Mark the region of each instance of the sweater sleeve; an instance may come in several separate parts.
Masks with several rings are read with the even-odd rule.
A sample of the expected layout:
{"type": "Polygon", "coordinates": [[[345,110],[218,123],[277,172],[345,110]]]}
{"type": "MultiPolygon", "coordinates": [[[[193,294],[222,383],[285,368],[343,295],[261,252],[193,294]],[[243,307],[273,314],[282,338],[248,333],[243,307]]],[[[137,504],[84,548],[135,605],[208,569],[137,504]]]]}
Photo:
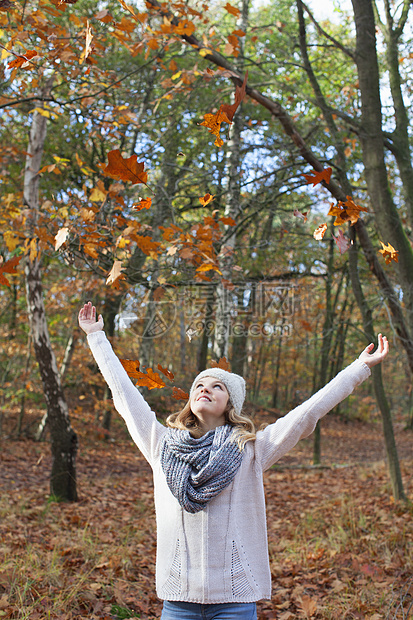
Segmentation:
{"type": "Polygon", "coordinates": [[[98,331],[87,335],[87,341],[98,366],[112,393],[114,405],[116,409],[125,421],[131,437],[149,463],[152,464],[159,447],[159,442],[166,429],[161,423],[157,421],[156,416],[137,388],[133,384],[113,350],[104,332],[98,331]]]}
{"type": "Polygon", "coordinates": [[[349,366],[343,370],[325,386],[306,401],[272,424],[257,433],[255,444],[255,451],[257,462],[263,470],[267,469],[293,448],[299,440],[308,436],[313,432],[318,421],[345,398],[371,374],[369,367],[358,359],[349,366]]]}

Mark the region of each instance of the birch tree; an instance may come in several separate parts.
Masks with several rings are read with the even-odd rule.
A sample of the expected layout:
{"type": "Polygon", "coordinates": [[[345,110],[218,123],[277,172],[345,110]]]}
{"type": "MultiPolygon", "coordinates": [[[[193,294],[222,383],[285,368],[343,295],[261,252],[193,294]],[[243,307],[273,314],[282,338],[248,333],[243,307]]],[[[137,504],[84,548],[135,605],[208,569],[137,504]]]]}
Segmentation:
{"type": "MultiPolygon", "coordinates": [[[[39,173],[47,130],[47,117],[41,114],[41,111],[34,111],[31,124],[24,176],[24,202],[28,210],[27,219],[28,245],[25,261],[25,273],[27,306],[33,345],[42,381],[47,411],[51,440],[52,466],[50,481],[50,491],[52,496],[59,500],[68,501],[77,501],[76,470],[76,457],[78,445],[77,436],[70,423],[68,408],[63,391],[56,360],[50,340],[44,304],[41,274],[41,264],[42,258],[38,250],[36,234],[36,224],[39,213],[39,173]]],[[[47,94],[51,86],[50,82],[42,93],[47,94]]],[[[41,99],[37,106],[42,109],[41,99]]]]}

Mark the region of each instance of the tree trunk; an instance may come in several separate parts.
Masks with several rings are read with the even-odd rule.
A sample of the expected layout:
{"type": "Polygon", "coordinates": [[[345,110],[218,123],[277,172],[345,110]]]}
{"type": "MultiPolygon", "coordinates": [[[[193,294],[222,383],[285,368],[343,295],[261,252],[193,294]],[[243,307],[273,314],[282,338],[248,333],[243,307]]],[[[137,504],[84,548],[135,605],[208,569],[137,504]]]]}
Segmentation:
{"type": "MultiPolygon", "coordinates": [[[[328,370],[333,330],[334,312],[332,305],[332,279],[334,264],[334,250],[335,242],[332,237],[329,241],[329,252],[327,266],[327,273],[325,283],[325,301],[326,307],[322,332],[321,359],[318,383],[318,389],[321,389],[328,381],[328,370]]],[[[313,447],[313,464],[320,464],[321,460],[321,422],[319,419],[315,429],[313,447]]]]}
{"type": "MultiPolygon", "coordinates": [[[[381,23],[376,9],[376,20],[380,27],[385,40],[385,58],[388,71],[390,88],[394,109],[396,126],[391,137],[392,143],[391,150],[395,157],[399,170],[402,183],[402,190],[405,201],[406,209],[409,216],[410,226],[413,226],[413,168],[411,160],[409,128],[409,118],[403,96],[402,78],[400,72],[399,40],[407,21],[411,0],[403,0],[403,9],[396,25],[392,13],[393,7],[389,0],[385,0],[384,5],[386,24],[381,23]]],[[[373,3],[373,10],[377,7],[373,3]]]]}
{"type": "Polygon", "coordinates": [[[28,226],[31,254],[26,257],[25,266],[26,290],[28,313],[35,354],[39,367],[47,408],[48,420],[51,437],[52,465],[50,484],[51,495],[58,500],[67,501],[77,501],[76,474],[76,456],[78,444],[77,437],[70,424],[68,409],[63,392],[55,356],[51,347],[43,299],[40,259],[36,245],[35,228],[38,215],[39,199],[39,173],[47,128],[47,118],[34,111],[30,132],[24,179],[24,201],[29,210],[28,226]]]}
{"type": "MultiPolygon", "coordinates": [[[[383,386],[381,365],[372,368],[372,373],[376,400],[381,414],[382,420],[389,471],[393,495],[396,500],[406,499],[404,491],[393,428],[390,409],[383,386]]],[[[352,282],[352,287],[362,314],[363,324],[364,330],[368,343],[373,342],[375,338],[373,324],[372,312],[368,305],[363,293],[360,283],[358,272],[358,250],[355,241],[354,229],[350,228],[353,243],[349,249],[349,257],[350,275],[352,282]]]]}
{"type": "Polygon", "coordinates": [[[62,382],[64,378],[70,365],[71,360],[75,349],[77,338],[78,340],[79,332],[77,329],[74,329],[67,342],[62,362],[60,369],[60,375],[62,382]]]}
{"type": "MultiPolygon", "coordinates": [[[[214,349],[214,355],[218,360],[222,357],[228,357],[231,323],[231,315],[232,297],[231,293],[225,285],[224,280],[232,281],[232,270],[234,259],[234,252],[236,245],[236,231],[232,231],[227,238],[224,247],[221,252],[220,267],[222,274],[222,279],[218,284],[216,291],[216,319],[214,349]]],[[[240,194],[241,160],[240,145],[243,126],[242,103],[234,116],[230,131],[230,139],[228,144],[227,161],[227,199],[225,215],[236,219],[240,212],[240,194]]],[[[238,27],[246,33],[248,22],[249,0],[243,0],[241,14],[238,27]]],[[[240,37],[240,53],[235,62],[238,71],[243,73],[243,48],[244,44],[243,37],[240,37]]]]}
{"type": "Polygon", "coordinates": [[[208,355],[208,348],[211,332],[211,328],[214,324],[213,319],[215,292],[215,287],[209,285],[205,307],[205,318],[203,323],[203,327],[201,335],[201,341],[197,355],[197,367],[198,373],[204,370],[206,367],[208,355]]]}
{"type": "MultiPolygon", "coordinates": [[[[364,172],[370,198],[380,233],[386,243],[390,242],[399,251],[397,269],[400,283],[403,291],[404,303],[407,308],[413,308],[413,251],[405,232],[392,196],[389,184],[385,158],[380,91],[380,81],[376,47],[375,24],[372,0],[352,0],[356,30],[356,58],[361,99],[362,117],[360,137],[363,153],[364,172]]],[[[409,327],[411,332],[413,320],[408,312],[409,327]]]]}
{"type": "MultiPolygon", "coordinates": [[[[245,286],[241,285],[237,291],[237,313],[233,331],[232,344],[231,368],[233,372],[240,375],[244,375],[247,355],[248,319],[248,314],[245,315],[246,309],[244,306],[244,302],[245,286]]],[[[250,299],[249,308],[251,305],[251,295],[250,299]]]]}
{"type": "Polygon", "coordinates": [[[275,372],[273,378],[274,383],[273,387],[272,400],[272,407],[275,408],[279,407],[279,377],[281,366],[281,359],[283,347],[283,334],[284,316],[281,325],[281,330],[279,335],[279,339],[276,347],[275,366],[275,372]]]}

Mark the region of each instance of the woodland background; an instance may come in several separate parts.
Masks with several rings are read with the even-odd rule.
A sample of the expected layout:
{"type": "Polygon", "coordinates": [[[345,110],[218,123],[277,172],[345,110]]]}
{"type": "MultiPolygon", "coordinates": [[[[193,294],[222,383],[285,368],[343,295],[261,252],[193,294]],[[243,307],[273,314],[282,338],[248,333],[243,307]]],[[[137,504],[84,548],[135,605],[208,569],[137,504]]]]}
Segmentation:
{"type": "Polygon", "coordinates": [[[154,618],[160,613],[153,586],[154,539],[150,473],[112,411],[110,396],[76,325],[79,306],[90,299],[104,316],[105,328],[125,366],[161,419],[181,406],[195,372],[209,365],[228,364],[248,380],[247,409],[258,425],[275,420],[327,382],[382,331],[391,341],[391,359],[319,426],[316,433],[266,477],[272,568],[276,585],[272,602],[260,604],[260,618],[412,618],[412,494],[413,249],[413,170],[411,162],[412,24],[410,1],[353,0],[347,11],[337,5],[333,20],[316,21],[310,4],[289,0],[273,2],[126,2],[0,0],[0,286],[0,463],[2,479],[0,559],[0,618],[154,618]]]}

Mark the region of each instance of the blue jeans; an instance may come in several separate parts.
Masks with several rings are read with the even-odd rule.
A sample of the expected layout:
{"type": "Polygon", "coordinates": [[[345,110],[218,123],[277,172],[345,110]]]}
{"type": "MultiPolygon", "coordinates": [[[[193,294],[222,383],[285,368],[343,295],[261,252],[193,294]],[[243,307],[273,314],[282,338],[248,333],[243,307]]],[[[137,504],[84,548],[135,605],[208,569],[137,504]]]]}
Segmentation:
{"type": "Polygon", "coordinates": [[[257,620],[257,612],[255,603],[231,603],[209,604],[203,604],[186,602],[164,601],[161,620],[257,620]]]}

